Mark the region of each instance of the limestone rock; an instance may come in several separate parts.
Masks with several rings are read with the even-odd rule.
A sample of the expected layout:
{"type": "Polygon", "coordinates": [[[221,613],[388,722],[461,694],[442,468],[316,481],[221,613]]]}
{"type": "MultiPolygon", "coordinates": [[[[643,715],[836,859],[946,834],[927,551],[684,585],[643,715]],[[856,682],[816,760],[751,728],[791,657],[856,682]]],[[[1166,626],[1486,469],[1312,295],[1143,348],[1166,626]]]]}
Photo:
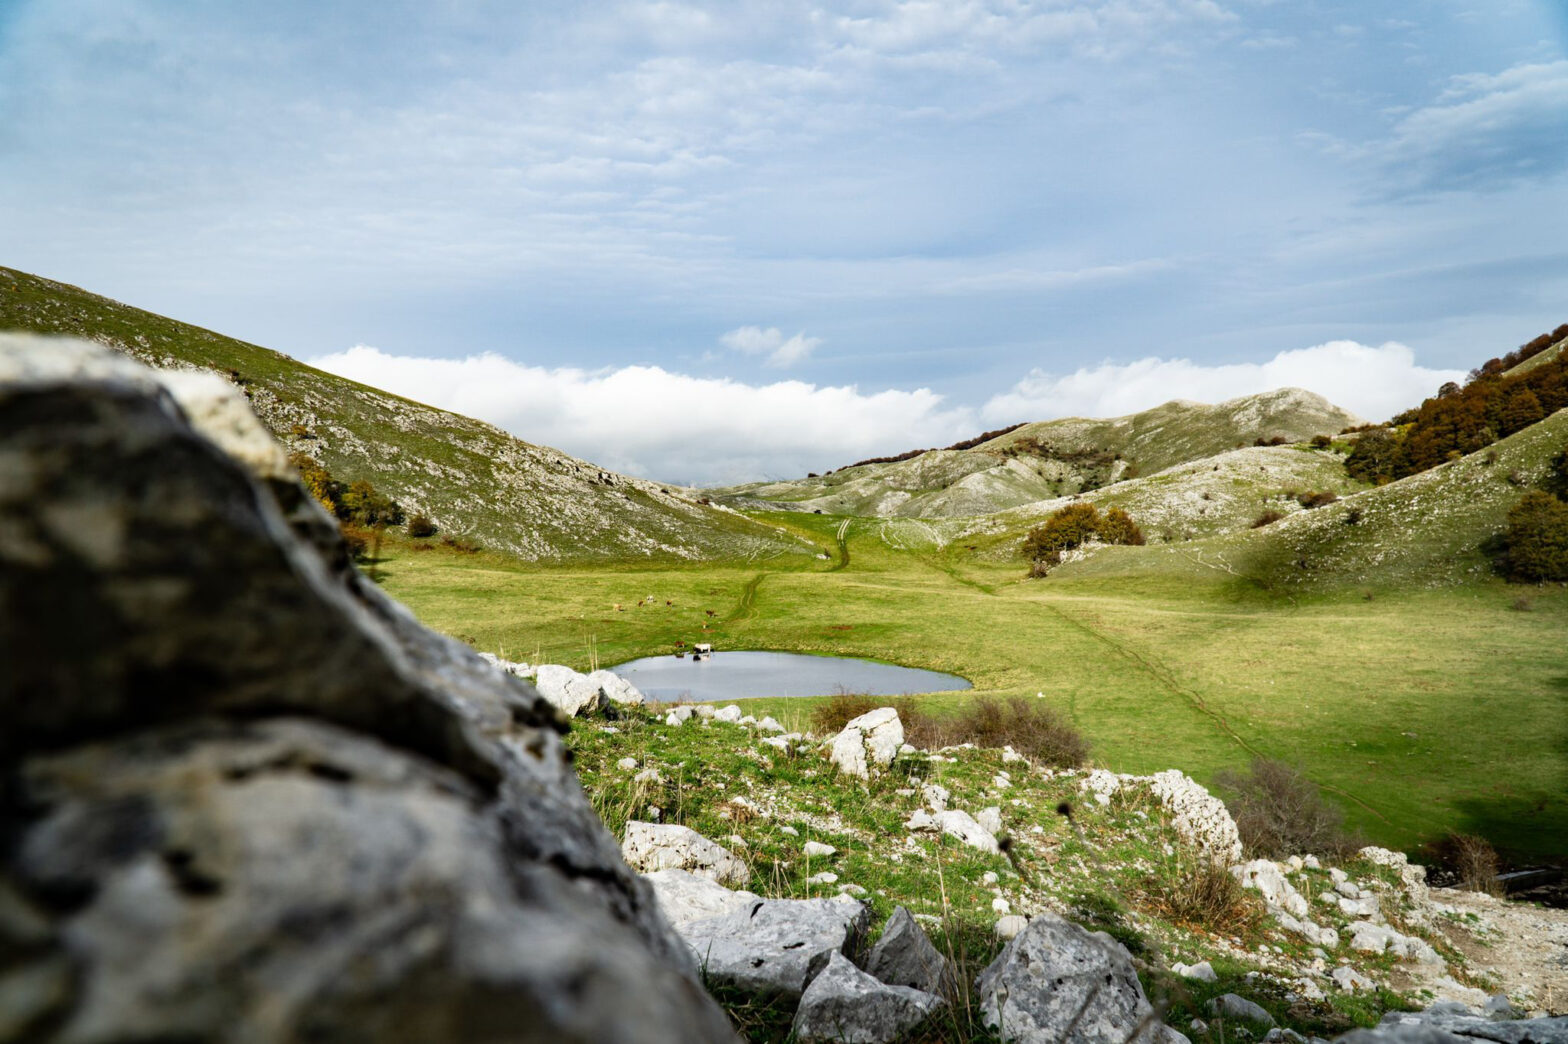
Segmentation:
{"type": "Polygon", "coordinates": [[[743,887],[750,881],[750,872],[745,863],[724,847],[681,825],[629,821],[626,826],[621,849],[627,864],[640,871],[647,872],[669,869],[681,869],[709,878],[722,885],[743,887]]]}
{"type": "Polygon", "coordinates": [[[1258,891],[1270,907],[1281,909],[1299,919],[1309,916],[1309,906],[1306,900],[1290,883],[1277,864],[1265,859],[1257,859],[1231,869],[1244,887],[1258,891]]]}
{"type": "Polygon", "coordinates": [[[905,824],[906,828],[914,832],[943,833],[953,837],[967,845],[986,852],[996,853],[1000,850],[996,838],[972,817],[960,810],[946,810],[933,815],[923,810],[917,810],[905,824]]]}
{"type": "Polygon", "coordinates": [[[1003,834],[1003,823],[1000,808],[996,806],[991,806],[981,810],[975,817],[975,822],[985,831],[994,837],[1003,834]]]}
{"type": "Polygon", "coordinates": [[[890,985],[908,987],[930,994],[948,996],[955,984],[949,965],[905,907],[899,906],[888,919],[881,936],[865,962],[865,970],[879,980],[890,985]]]}
{"type": "Polygon", "coordinates": [[[1209,961],[1201,961],[1194,964],[1189,965],[1178,962],[1172,966],[1172,971],[1185,978],[1208,982],[1217,982],[1217,976],[1209,961]]]}
{"type": "Polygon", "coordinates": [[[538,667],[535,674],[535,687],[542,696],[569,718],[604,710],[608,704],[599,686],[577,671],[561,665],[545,664],[538,667]]]}
{"type": "Polygon", "coordinates": [[[1044,912],[1035,918],[978,977],[976,988],[983,1017],[1008,1040],[1032,1044],[1125,1044],[1129,1041],[1159,1041],[1178,1036],[1155,1020],[1127,950],[1103,933],[1092,933],[1056,915],[1044,912]]]}
{"type": "Polygon", "coordinates": [[[740,722],[743,715],[740,707],[734,703],[725,707],[714,710],[711,716],[712,720],[732,724],[740,722]]]}
{"type": "Polygon", "coordinates": [[[1348,992],[1361,992],[1372,989],[1376,986],[1373,981],[1350,966],[1344,965],[1335,968],[1329,972],[1329,977],[1339,989],[1348,992]]]}
{"type": "Polygon", "coordinates": [[[1000,940],[1007,941],[1013,939],[1023,931],[1028,925],[1028,918],[1017,914],[1011,914],[999,918],[994,927],[994,933],[1000,940]]]}
{"type": "Polygon", "coordinates": [[[825,961],[832,952],[844,952],[857,943],[867,927],[868,911],[859,901],[842,896],[831,899],[781,900],[756,900],[726,915],[688,923],[679,929],[708,981],[729,985],[757,997],[781,996],[792,1000],[804,992],[814,962],[825,961]]]}
{"type": "Polygon", "coordinates": [[[1273,1016],[1254,1002],[1233,993],[1226,993],[1210,1001],[1208,1008],[1211,1016],[1227,1020],[1243,1021],[1262,1027],[1272,1028],[1276,1025],[1273,1016]]]}
{"type": "MultiPolygon", "coordinates": [[[[258,477],[266,452],[242,466],[201,431],[150,372],[93,344],[0,335],[0,762],[5,765],[6,845],[0,851],[0,891],[6,928],[7,1031],[28,1040],[235,1039],[258,1042],[340,1038],[479,1039],[505,1027],[514,1040],[733,1040],[725,1016],[697,985],[695,964],[593,813],[567,762],[554,711],[526,682],[498,671],[460,643],[429,632],[353,570],[331,520],[287,477],[258,477]],[[13,923],[24,929],[25,945],[12,949],[13,923]]],[[[206,419],[215,432],[233,420],[221,402],[206,419]]]]}
{"type": "Polygon", "coordinates": [[[945,1003],[940,997],[911,988],[887,984],[863,972],[839,952],[830,952],[826,965],[815,977],[802,995],[793,1024],[794,1038],[804,1044],[888,1044],[923,1022],[945,1003]]]}
{"type": "Polygon", "coordinates": [[[677,930],[693,922],[726,915],[747,907],[759,897],[749,891],[728,889],[709,878],[695,874],[687,870],[671,868],[644,874],[644,880],[651,885],[661,911],[665,917],[677,930]]]}
{"type": "Polygon", "coordinates": [[[904,733],[896,708],[886,707],[873,710],[852,719],[833,740],[829,760],[844,774],[867,780],[873,770],[885,769],[892,762],[904,740],[904,733]]]}
{"type": "Polygon", "coordinates": [[[644,702],[644,696],[638,689],[625,679],[611,671],[600,669],[592,672],[586,676],[588,682],[598,687],[601,694],[611,703],[623,706],[641,706],[644,702]]]}
{"type": "Polygon", "coordinates": [[[1214,857],[1231,864],[1241,859],[1242,847],[1236,825],[1224,803],[1195,781],[1178,770],[1173,769],[1155,774],[1150,781],[1151,790],[1171,814],[1177,831],[1191,842],[1214,857]]]}
{"type": "Polygon", "coordinates": [[[802,847],[803,854],[812,859],[830,858],[836,854],[837,850],[834,846],[815,841],[807,841],[802,847]]]}

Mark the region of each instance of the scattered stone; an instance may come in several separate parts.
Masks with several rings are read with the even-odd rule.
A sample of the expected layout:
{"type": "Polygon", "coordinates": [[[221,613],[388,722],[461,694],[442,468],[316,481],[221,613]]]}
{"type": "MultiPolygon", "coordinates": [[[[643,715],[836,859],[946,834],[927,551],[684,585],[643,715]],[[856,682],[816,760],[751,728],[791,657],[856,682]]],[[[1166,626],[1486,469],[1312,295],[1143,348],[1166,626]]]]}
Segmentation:
{"type": "Polygon", "coordinates": [[[945,833],[976,849],[993,853],[999,852],[999,847],[994,835],[985,829],[972,817],[960,810],[948,810],[932,815],[922,810],[917,810],[905,824],[905,828],[915,832],[936,833],[945,833]]]}
{"type": "Polygon", "coordinates": [[[986,807],[975,817],[975,821],[981,828],[994,837],[1003,833],[1003,823],[999,806],[986,807]]]}
{"type": "Polygon", "coordinates": [[[830,761],[844,774],[867,780],[873,769],[885,769],[893,760],[903,742],[904,733],[896,708],[886,707],[867,712],[850,721],[833,740],[830,761]]]}
{"type": "Polygon", "coordinates": [[[889,918],[865,965],[867,972],[886,984],[906,987],[941,996],[950,995],[956,984],[948,964],[906,908],[898,906],[889,918]]]}
{"type": "Polygon", "coordinates": [[[634,783],[643,783],[653,785],[660,785],[664,783],[665,779],[659,769],[655,767],[649,767],[637,773],[633,778],[634,783]]]}
{"type": "Polygon", "coordinates": [[[846,957],[836,951],[829,954],[826,965],[812,980],[802,996],[793,1024],[794,1039],[804,1044],[889,1044],[920,1024],[945,1003],[940,997],[903,986],[887,984],[855,967],[846,957]]]}
{"type": "Polygon", "coordinates": [[[1343,965],[1330,970],[1329,977],[1340,990],[1353,993],[1369,990],[1375,988],[1375,982],[1348,965],[1343,965]]]}
{"type": "Polygon", "coordinates": [[[935,812],[946,811],[951,795],[947,789],[937,784],[926,784],[921,789],[922,798],[928,808],[935,812]]]}
{"type": "Polygon", "coordinates": [[[1026,763],[1027,759],[1013,748],[1009,745],[1003,746],[1002,757],[1004,763],[1026,763]]]}
{"type": "Polygon", "coordinates": [[[997,937],[1004,941],[1012,940],[1022,932],[1028,925],[1028,918],[1017,914],[1010,914],[999,919],[994,926],[994,931],[997,937]]]}
{"type": "Polygon", "coordinates": [[[780,827],[781,832],[789,836],[794,837],[798,837],[798,830],[790,825],[785,825],[780,827]]]}
{"type": "Polygon", "coordinates": [[[623,771],[631,771],[637,769],[639,763],[637,759],[633,757],[625,757],[617,761],[617,768],[623,771]]]}
{"type": "Polygon", "coordinates": [[[992,900],[991,906],[994,913],[1005,916],[1011,912],[1010,904],[1004,897],[998,896],[992,900]]]}
{"type": "Polygon", "coordinates": [[[757,997],[781,996],[791,1000],[799,997],[806,987],[810,967],[833,952],[844,952],[856,944],[865,931],[868,915],[865,905],[840,895],[830,899],[781,900],[755,900],[726,915],[690,923],[679,929],[709,981],[731,986],[757,997]]]}
{"type": "Polygon", "coordinates": [[[839,879],[835,873],[826,871],[811,876],[807,880],[807,885],[831,885],[837,883],[839,879]]]}
{"type": "Polygon", "coordinates": [[[831,845],[816,841],[808,841],[803,845],[802,850],[805,855],[810,858],[830,858],[837,853],[837,849],[831,845]]]}
{"type": "Polygon", "coordinates": [[[981,883],[986,886],[993,886],[999,883],[999,877],[995,871],[986,871],[982,876],[981,883]]]}
{"type": "Polygon", "coordinates": [[[1208,1008],[1210,1014],[1218,1018],[1242,1021],[1265,1027],[1274,1027],[1276,1023],[1272,1015],[1256,1003],[1233,993],[1226,993],[1210,1001],[1208,1008]]]}
{"type": "Polygon", "coordinates": [[[770,716],[767,716],[756,723],[757,730],[762,732],[777,733],[786,733],[787,729],[780,723],[770,716]]]}
{"type": "Polygon", "coordinates": [[[1172,971],[1185,978],[1208,982],[1217,982],[1217,976],[1209,961],[1201,961],[1194,964],[1189,965],[1178,962],[1172,966],[1172,971]]]}
{"type": "Polygon", "coordinates": [[[738,705],[732,704],[712,712],[712,720],[727,723],[739,723],[742,717],[742,710],[738,705]]]}
{"type": "Polygon", "coordinates": [[[640,871],[647,872],[669,869],[684,869],[722,884],[742,887],[749,883],[750,872],[746,864],[725,848],[682,825],[629,821],[626,826],[621,851],[628,865],[640,871]]]}
{"type": "Polygon", "coordinates": [[[1230,868],[1244,887],[1258,891],[1270,907],[1281,909],[1298,919],[1308,917],[1309,907],[1306,899],[1292,886],[1277,864],[1267,859],[1259,859],[1230,868]]]}
{"type": "Polygon", "coordinates": [[[1056,915],[1043,912],[1007,944],[995,961],[980,974],[975,987],[985,1023],[1006,1032],[1007,1039],[1025,1044],[1125,1044],[1129,1041],[1161,1041],[1181,1036],[1155,1020],[1127,950],[1103,933],[1092,933],[1056,915]]]}
{"type": "Polygon", "coordinates": [[[1482,1016],[1434,1007],[1424,1012],[1389,1012],[1377,1027],[1353,1031],[1337,1039],[1336,1044],[1476,1044],[1482,1042],[1501,1044],[1568,1044],[1568,1016],[1545,1017],[1512,1021],[1495,1021],[1482,1016]]]}

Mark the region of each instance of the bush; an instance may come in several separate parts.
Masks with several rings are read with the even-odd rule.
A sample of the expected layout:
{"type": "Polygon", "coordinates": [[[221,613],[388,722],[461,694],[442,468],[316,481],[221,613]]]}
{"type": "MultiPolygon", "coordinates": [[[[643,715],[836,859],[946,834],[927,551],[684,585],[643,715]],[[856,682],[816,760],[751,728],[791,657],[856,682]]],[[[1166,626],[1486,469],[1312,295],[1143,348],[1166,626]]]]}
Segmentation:
{"type": "Polygon", "coordinates": [[[418,539],[428,538],[435,535],[438,531],[438,527],[429,517],[422,513],[416,513],[409,521],[407,527],[409,536],[418,539]]]}
{"type": "Polygon", "coordinates": [[[924,750],[969,743],[988,748],[1010,747],[1031,759],[1056,767],[1079,767],[1089,758],[1088,742],[1058,710],[1036,697],[980,697],[965,703],[955,714],[939,716],[923,711],[908,697],[880,697],[861,694],[839,694],[813,707],[810,717],[812,731],[825,736],[840,732],[850,720],[874,709],[891,706],[898,711],[907,742],[924,750]]]}
{"type": "Polygon", "coordinates": [[[1342,811],[1326,802],[1317,787],[1299,771],[1280,761],[1260,758],[1253,761],[1246,775],[1228,769],[1216,775],[1216,787],[1230,796],[1227,803],[1249,855],[1279,860],[1292,855],[1342,856],[1357,847],[1344,830],[1342,811]]]}
{"type": "Polygon", "coordinates": [[[1207,853],[1177,846],[1174,855],[1166,860],[1144,881],[1142,891],[1147,902],[1171,921],[1224,935],[1243,935],[1261,920],[1261,911],[1223,861],[1214,859],[1207,853]]]}
{"type": "Polygon", "coordinates": [[[1141,546],[1146,543],[1144,535],[1130,515],[1119,507],[1110,508],[1099,522],[1098,531],[1100,538],[1110,544],[1141,546]]]}
{"type": "Polygon", "coordinates": [[[1496,879],[1500,868],[1500,860],[1495,850],[1485,838],[1474,835],[1451,833],[1438,842],[1424,846],[1423,858],[1433,869],[1434,884],[1497,895],[1503,892],[1496,879]]]}
{"type": "Polygon", "coordinates": [[[1310,446],[1316,449],[1324,449],[1329,448],[1332,444],[1332,437],[1325,434],[1320,434],[1312,437],[1310,441],[1310,446]]]}
{"type": "Polygon", "coordinates": [[[1363,517],[1363,512],[1360,506],[1352,506],[1347,511],[1343,519],[1345,525],[1356,525],[1360,523],[1363,517]]]}
{"type": "Polygon", "coordinates": [[[1090,502],[1069,505],[1052,514],[1043,525],[1030,531],[1025,540],[1023,548],[1024,554],[1033,561],[1076,548],[1098,534],[1100,518],[1097,508],[1090,502]]]}
{"type": "Polygon", "coordinates": [[[1283,518],[1285,514],[1273,509],[1265,509],[1251,524],[1251,528],[1255,529],[1264,527],[1273,523],[1283,518]]]}
{"type": "Polygon", "coordinates": [[[1503,558],[1504,571],[1511,580],[1531,582],[1568,580],[1568,504],[1544,492],[1533,491],[1526,494],[1509,512],[1503,538],[1505,550],[1503,558]]]}
{"type": "Polygon", "coordinates": [[[350,554],[355,561],[364,561],[370,553],[375,540],[375,534],[370,530],[350,522],[342,522],[339,527],[350,554]]]}
{"type": "Polygon", "coordinates": [[[1310,491],[1297,496],[1297,501],[1303,508],[1312,509],[1336,502],[1339,498],[1336,494],[1330,491],[1310,491]]]}
{"type": "Polygon", "coordinates": [[[1561,500],[1568,501],[1568,448],[1554,457],[1550,464],[1548,473],[1541,487],[1547,492],[1561,500]]]}
{"type": "Polygon", "coordinates": [[[1271,447],[1285,445],[1287,441],[1286,437],[1277,435],[1272,437],[1266,438],[1261,436],[1254,440],[1254,447],[1271,447]]]}

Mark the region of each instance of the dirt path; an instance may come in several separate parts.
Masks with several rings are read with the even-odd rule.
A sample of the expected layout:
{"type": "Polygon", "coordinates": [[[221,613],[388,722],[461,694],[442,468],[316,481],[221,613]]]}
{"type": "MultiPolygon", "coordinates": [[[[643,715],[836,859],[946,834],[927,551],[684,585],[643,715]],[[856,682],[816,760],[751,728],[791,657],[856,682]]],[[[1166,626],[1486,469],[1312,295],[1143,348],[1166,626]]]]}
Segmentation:
{"type": "Polygon", "coordinates": [[[1433,901],[1454,909],[1458,917],[1439,915],[1433,919],[1433,927],[1466,956],[1470,972],[1495,981],[1495,986],[1534,1010],[1556,1015],[1568,1014],[1568,910],[1538,907],[1498,899],[1478,893],[1436,888],[1430,893],[1433,901]]]}

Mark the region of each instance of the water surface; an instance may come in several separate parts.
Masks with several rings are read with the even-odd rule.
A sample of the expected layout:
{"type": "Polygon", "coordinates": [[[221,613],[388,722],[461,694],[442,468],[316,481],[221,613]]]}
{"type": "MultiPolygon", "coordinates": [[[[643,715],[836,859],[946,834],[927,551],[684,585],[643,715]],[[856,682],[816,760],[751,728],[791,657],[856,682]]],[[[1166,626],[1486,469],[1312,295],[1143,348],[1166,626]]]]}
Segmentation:
{"type": "Polygon", "coordinates": [[[775,652],[741,651],[718,651],[703,660],[665,655],[634,660],[609,669],[631,682],[650,699],[658,701],[690,700],[700,702],[751,698],[816,696],[847,692],[877,695],[896,695],[969,689],[972,684],[961,677],[934,671],[895,666],[862,659],[775,652]]]}

